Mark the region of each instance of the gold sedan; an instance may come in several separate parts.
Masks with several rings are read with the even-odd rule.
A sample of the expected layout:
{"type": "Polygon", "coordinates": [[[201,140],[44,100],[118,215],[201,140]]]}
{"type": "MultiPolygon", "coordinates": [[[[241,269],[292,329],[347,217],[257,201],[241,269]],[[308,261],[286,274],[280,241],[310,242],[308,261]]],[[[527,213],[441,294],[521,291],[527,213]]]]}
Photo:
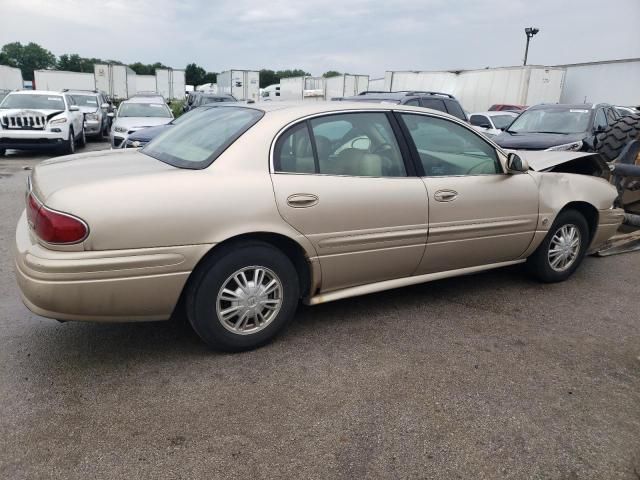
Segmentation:
{"type": "Polygon", "coordinates": [[[463,122],[443,113],[412,107],[341,102],[288,104],[275,102],[268,104],[200,107],[142,149],[79,154],[43,162],[34,169],[28,185],[27,206],[16,229],[16,274],[25,304],[36,314],[63,320],[136,321],[169,319],[177,308],[183,308],[197,333],[213,348],[234,351],[257,347],[270,340],[293,319],[299,300],[311,305],[368,293],[525,262],[531,273],[544,282],[563,281],[575,271],[588,249],[604,243],[620,225],[623,211],[612,207],[617,190],[601,178],[565,173],[544,173],[531,170],[524,158],[504,151],[463,122]]]}

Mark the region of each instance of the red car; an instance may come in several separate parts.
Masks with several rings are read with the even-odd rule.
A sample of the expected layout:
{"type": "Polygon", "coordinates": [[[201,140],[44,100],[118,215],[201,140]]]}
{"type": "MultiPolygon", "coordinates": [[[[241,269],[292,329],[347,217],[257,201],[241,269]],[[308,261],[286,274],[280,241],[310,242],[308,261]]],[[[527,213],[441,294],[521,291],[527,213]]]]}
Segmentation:
{"type": "Polygon", "coordinates": [[[518,112],[523,111],[527,109],[527,106],[520,105],[498,104],[493,104],[489,109],[489,111],[514,111],[518,112]]]}

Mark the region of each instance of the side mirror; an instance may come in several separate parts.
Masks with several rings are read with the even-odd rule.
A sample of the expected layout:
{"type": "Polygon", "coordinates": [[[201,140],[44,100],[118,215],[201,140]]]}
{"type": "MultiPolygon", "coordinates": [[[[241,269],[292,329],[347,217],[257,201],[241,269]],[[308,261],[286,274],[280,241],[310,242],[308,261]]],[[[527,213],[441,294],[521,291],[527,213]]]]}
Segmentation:
{"type": "Polygon", "coordinates": [[[515,153],[508,153],[506,165],[508,173],[523,173],[528,171],[529,167],[528,162],[520,157],[515,153]]]}
{"type": "Polygon", "coordinates": [[[606,128],[606,126],[601,125],[597,125],[594,129],[594,131],[596,134],[604,132],[606,128]]]}
{"type": "Polygon", "coordinates": [[[489,124],[487,123],[483,123],[479,125],[479,127],[487,129],[491,129],[493,127],[489,124]]]}
{"type": "Polygon", "coordinates": [[[115,117],[115,113],[111,112],[110,112],[106,114],[108,115],[107,116],[111,118],[115,117]]]}
{"type": "Polygon", "coordinates": [[[103,103],[101,106],[101,108],[106,110],[107,109],[109,108],[109,104],[107,103],[103,103]]]}
{"type": "Polygon", "coordinates": [[[69,106],[69,111],[74,112],[76,112],[80,110],[78,106],[76,105],[73,105],[69,106]]]}

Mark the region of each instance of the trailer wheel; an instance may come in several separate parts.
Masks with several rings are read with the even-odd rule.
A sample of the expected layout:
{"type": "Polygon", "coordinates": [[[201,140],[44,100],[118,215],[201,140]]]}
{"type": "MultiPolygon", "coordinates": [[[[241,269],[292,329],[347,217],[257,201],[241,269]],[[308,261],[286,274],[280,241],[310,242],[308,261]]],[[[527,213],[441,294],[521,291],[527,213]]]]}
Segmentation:
{"type": "Polygon", "coordinates": [[[607,127],[604,132],[597,136],[596,151],[602,155],[608,161],[614,161],[620,154],[625,145],[629,142],[636,139],[640,139],[640,114],[633,114],[622,117],[612,124],[607,127]]]}

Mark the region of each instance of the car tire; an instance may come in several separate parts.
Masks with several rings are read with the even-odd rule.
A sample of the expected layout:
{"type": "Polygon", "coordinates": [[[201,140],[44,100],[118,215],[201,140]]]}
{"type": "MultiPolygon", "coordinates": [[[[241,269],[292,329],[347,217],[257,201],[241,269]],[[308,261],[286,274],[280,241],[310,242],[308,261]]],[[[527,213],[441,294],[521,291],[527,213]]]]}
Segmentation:
{"type": "Polygon", "coordinates": [[[69,130],[68,140],[67,140],[66,144],[63,148],[64,155],[65,154],[74,154],[75,152],[75,141],[74,132],[72,127],[70,127],[69,130]]]}
{"type": "Polygon", "coordinates": [[[82,130],[78,140],[78,146],[82,148],[86,147],[87,142],[84,128],[82,128],[82,130]]]}
{"type": "Polygon", "coordinates": [[[0,149],[0,157],[4,156],[6,153],[6,149],[2,148],[4,149],[0,149]]]}
{"type": "Polygon", "coordinates": [[[284,253],[266,242],[251,241],[226,246],[209,257],[197,268],[189,282],[186,298],[187,316],[194,330],[207,345],[216,350],[234,352],[254,349],[269,342],[290,323],[294,316],[299,300],[299,279],[294,265],[284,253]]]}
{"type": "Polygon", "coordinates": [[[546,283],[552,283],[564,281],[572,275],[583,260],[590,241],[589,228],[586,220],[582,214],[575,210],[565,210],[559,214],[542,242],[531,256],[527,259],[526,266],[531,275],[540,281],[546,283]],[[572,245],[576,236],[578,241],[576,248],[572,245]]]}
{"type": "Polygon", "coordinates": [[[608,161],[613,161],[619,156],[622,150],[628,142],[636,139],[640,139],[640,114],[632,114],[620,118],[606,128],[603,133],[597,135],[596,150],[599,153],[608,161]]]}

